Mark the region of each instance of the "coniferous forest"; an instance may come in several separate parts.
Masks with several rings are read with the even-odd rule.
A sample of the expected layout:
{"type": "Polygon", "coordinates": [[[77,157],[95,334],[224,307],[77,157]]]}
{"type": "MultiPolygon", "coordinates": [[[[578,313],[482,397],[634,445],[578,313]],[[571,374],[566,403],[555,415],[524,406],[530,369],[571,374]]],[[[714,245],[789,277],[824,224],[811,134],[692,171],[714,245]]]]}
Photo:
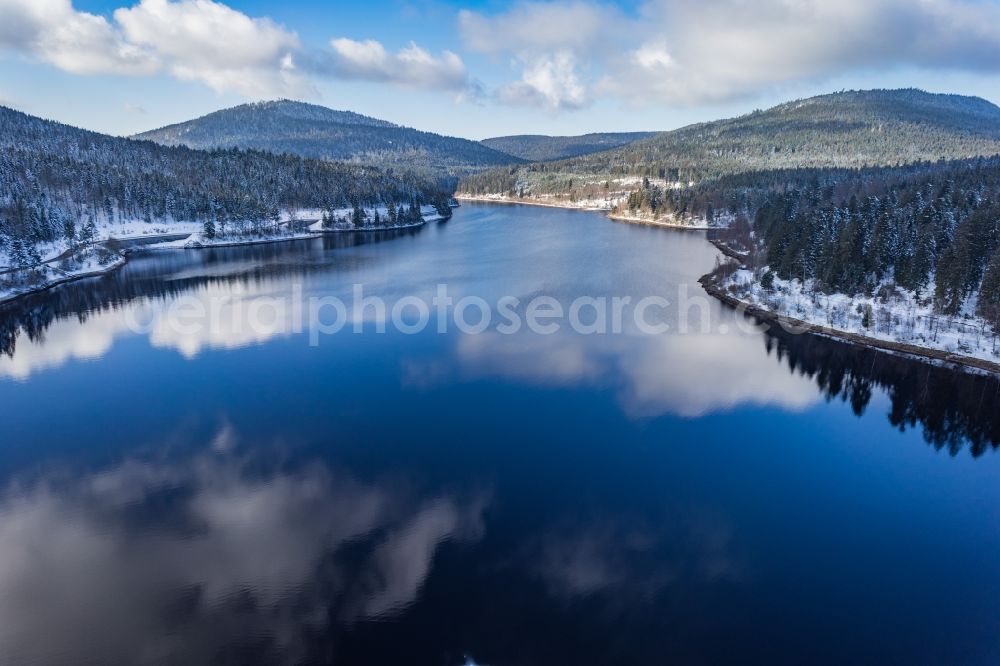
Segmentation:
{"type": "Polygon", "coordinates": [[[694,124],[609,150],[569,159],[498,168],[465,177],[459,189],[470,194],[509,192],[532,194],[567,194],[611,181],[643,179],[687,186],[730,175],[802,168],[864,168],[876,166],[895,166],[942,159],[959,159],[1000,153],[1000,108],[984,100],[972,97],[933,94],[918,90],[870,90],[841,92],[790,102],[730,119],[694,124]]]}
{"type": "Polygon", "coordinates": [[[793,170],[728,177],[690,189],[682,197],[667,197],[668,203],[702,215],[724,210],[734,221],[720,234],[728,246],[745,255],[766,289],[772,289],[772,277],[807,282],[823,294],[884,295],[897,286],[931,302],[935,312],[950,316],[977,314],[1000,328],[1000,157],[887,168],[852,170],[793,170]]]}
{"type": "Polygon", "coordinates": [[[823,186],[816,181],[771,197],[756,213],[754,228],[766,247],[767,262],[780,278],[814,279],[824,291],[850,294],[871,293],[889,280],[910,291],[933,295],[938,312],[958,316],[971,297],[978,296],[977,313],[1000,325],[1000,165],[1000,160],[993,159],[946,165],[926,172],[882,174],[879,178],[867,179],[863,173],[844,181],[823,186]]]}
{"type": "Polygon", "coordinates": [[[143,133],[134,137],[171,146],[185,146],[196,149],[235,148],[263,150],[325,160],[336,160],[416,171],[454,182],[456,176],[503,164],[518,163],[522,160],[480,142],[420,131],[362,115],[289,100],[253,103],[218,111],[200,118],[143,133]]]}
{"type": "Polygon", "coordinates": [[[570,160],[497,169],[466,177],[459,189],[470,195],[497,193],[513,198],[606,199],[628,213],[729,227],[724,234],[731,247],[746,254],[768,290],[775,277],[809,284],[810,289],[827,294],[882,296],[898,287],[947,317],[977,315],[1000,327],[1000,157],[1000,118],[1000,109],[981,99],[908,90],[884,91],[847,91],[794,102],[738,118],[684,128],[608,151],[570,160]]]}
{"type": "Polygon", "coordinates": [[[436,179],[358,164],[324,161],[239,149],[203,151],[108,136],[58,124],[0,106],[0,251],[29,257],[34,244],[66,238],[80,239],[96,221],[140,220],[150,222],[187,221],[234,228],[254,226],[275,219],[283,209],[331,209],[397,203],[415,205],[445,202],[448,194],[436,179]]]}

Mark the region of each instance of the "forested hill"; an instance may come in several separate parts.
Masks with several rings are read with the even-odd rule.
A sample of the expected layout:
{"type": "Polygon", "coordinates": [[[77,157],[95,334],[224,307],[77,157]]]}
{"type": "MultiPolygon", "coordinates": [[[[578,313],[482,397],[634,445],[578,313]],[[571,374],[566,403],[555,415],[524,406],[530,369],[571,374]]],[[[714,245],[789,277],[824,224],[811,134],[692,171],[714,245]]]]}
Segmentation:
{"type": "Polygon", "coordinates": [[[457,174],[505,164],[517,163],[521,160],[474,141],[420,131],[346,111],[336,111],[312,104],[284,100],[247,104],[218,111],[196,119],[143,133],[134,137],[172,146],[181,145],[196,149],[233,148],[256,149],[326,160],[347,160],[365,163],[427,169],[438,174],[457,174]]]}
{"type": "Polygon", "coordinates": [[[560,160],[603,151],[625,145],[654,136],[658,132],[630,132],[626,133],[597,133],[575,136],[518,135],[484,139],[481,143],[498,151],[530,161],[543,161],[560,160]]]}
{"type": "Polygon", "coordinates": [[[0,246],[14,238],[37,242],[57,240],[73,225],[81,225],[84,220],[221,221],[273,219],[281,208],[326,208],[394,202],[423,203],[446,201],[446,195],[433,180],[392,173],[364,165],[310,160],[294,156],[231,149],[208,152],[102,135],[31,116],[0,106],[0,246]]]}
{"type": "Polygon", "coordinates": [[[583,176],[590,180],[610,180],[624,176],[659,178],[674,182],[697,182],[727,174],[788,168],[821,167],[861,167],[986,156],[1000,153],[1000,108],[980,98],[937,94],[908,89],[841,92],[787,103],[765,111],[759,111],[733,119],[693,125],[618,148],[573,159],[489,172],[465,181],[461,189],[474,193],[497,191],[516,182],[518,189],[536,193],[564,191],[583,176]]]}

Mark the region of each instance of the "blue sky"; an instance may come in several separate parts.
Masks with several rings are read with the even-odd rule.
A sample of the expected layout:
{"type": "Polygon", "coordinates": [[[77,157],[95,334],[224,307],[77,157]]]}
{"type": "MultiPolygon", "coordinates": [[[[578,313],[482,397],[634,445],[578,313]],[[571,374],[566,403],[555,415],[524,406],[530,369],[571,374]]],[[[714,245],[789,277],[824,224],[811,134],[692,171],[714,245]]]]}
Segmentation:
{"type": "Polygon", "coordinates": [[[754,0],[645,0],[633,3],[587,0],[449,2],[389,0],[334,2],[229,0],[0,0],[0,101],[28,112],[108,133],[127,134],[183,120],[250,100],[289,97],[354,111],[435,132],[475,138],[516,133],[574,134],[595,131],[659,130],[741,113],[789,99],[846,88],[907,87],[975,95],[1000,103],[1000,3],[981,0],[754,0]]]}

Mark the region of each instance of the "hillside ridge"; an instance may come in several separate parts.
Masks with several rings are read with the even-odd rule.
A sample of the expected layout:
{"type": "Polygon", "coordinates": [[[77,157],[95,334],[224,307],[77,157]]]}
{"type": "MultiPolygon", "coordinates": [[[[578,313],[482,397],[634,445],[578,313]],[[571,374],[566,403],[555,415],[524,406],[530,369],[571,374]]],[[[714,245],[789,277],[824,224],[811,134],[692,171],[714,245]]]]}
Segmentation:
{"type": "Polygon", "coordinates": [[[524,161],[474,141],[422,131],[348,111],[339,111],[317,105],[284,100],[246,104],[219,110],[201,117],[134,135],[134,139],[149,140],[165,145],[182,145],[198,149],[232,148],[255,149],[325,160],[341,161],[429,170],[438,174],[458,174],[524,161]]]}

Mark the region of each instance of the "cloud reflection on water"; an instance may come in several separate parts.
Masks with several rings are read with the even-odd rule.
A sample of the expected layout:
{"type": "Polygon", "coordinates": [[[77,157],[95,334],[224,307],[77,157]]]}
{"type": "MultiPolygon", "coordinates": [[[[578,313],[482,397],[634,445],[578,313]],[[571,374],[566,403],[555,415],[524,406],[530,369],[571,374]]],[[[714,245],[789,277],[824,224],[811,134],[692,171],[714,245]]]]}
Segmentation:
{"type": "Polygon", "coordinates": [[[608,602],[616,598],[631,606],[637,601],[653,602],[663,591],[680,587],[721,582],[738,583],[746,577],[746,565],[738,554],[732,526],[723,517],[701,510],[689,510],[668,517],[656,527],[597,517],[575,526],[563,526],[528,544],[524,555],[525,568],[545,585],[550,595],[563,602],[572,603],[583,598],[603,595],[608,602]]]}
{"type": "MultiPolygon", "coordinates": [[[[262,473],[236,456],[205,453],[178,463],[127,461],[111,469],[71,479],[54,476],[11,486],[0,502],[0,660],[4,663],[77,663],[80,654],[104,663],[203,663],[239,646],[255,646],[258,661],[271,650],[285,662],[294,662],[308,627],[393,616],[414,601],[427,577],[440,544],[479,539],[484,498],[439,497],[427,499],[412,498],[398,485],[367,484],[319,465],[262,473]]],[[[227,425],[215,439],[234,437],[227,425]]]]}
{"type": "MultiPolygon", "coordinates": [[[[543,335],[526,330],[506,335],[492,329],[480,334],[450,333],[452,351],[407,360],[404,366],[404,384],[428,387],[451,376],[498,377],[544,387],[613,386],[624,411],[632,418],[647,418],[669,413],[691,418],[744,405],[773,405],[792,410],[803,410],[820,401],[820,394],[807,378],[789,372],[764,351],[761,334],[732,330],[724,334],[715,329],[657,335],[637,332],[633,327],[619,334],[584,335],[563,327],[556,335],[543,335]]],[[[72,359],[95,359],[104,356],[121,337],[144,335],[153,347],[175,350],[189,360],[208,350],[233,350],[295,335],[302,330],[301,318],[305,310],[300,287],[264,281],[247,290],[238,283],[208,283],[188,290],[181,299],[143,299],[124,308],[97,311],[82,321],[76,318],[56,318],[40,336],[20,331],[13,356],[0,356],[0,375],[23,380],[40,370],[59,367],[72,359]]],[[[352,323],[337,335],[352,335],[352,323]]]]}
{"type": "Polygon", "coordinates": [[[252,291],[237,284],[210,283],[191,290],[178,299],[142,298],[123,307],[98,310],[83,316],[56,318],[38,335],[22,329],[17,332],[12,355],[0,354],[0,376],[23,380],[40,371],[59,368],[72,360],[96,360],[106,355],[118,340],[139,335],[147,338],[152,347],[175,350],[187,359],[193,359],[206,350],[232,350],[266,343],[274,339],[295,334],[293,299],[296,295],[284,285],[258,284],[252,291]],[[200,318],[191,315],[199,312],[212,313],[210,317],[200,318]]]}
{"type": "Polygon", "coordinates": [[[810,378],[788,372],[780,360],[763,353],[762,337],[731,332],[681,335],[626,335],[584,336],[569,334],[546,336],[527,334],[508,336],[491,333],[457,338],[453,357],[429,361],[411,359],[404,364],[404,382],[416,386],[430,386],[457,376],[476,378],[496,377],[544,387],[609,386],[615,389],[621,407],[631,418],[648,418],[669,414],[693,418],[746,405],[775,406],[794,411],[804,410],[822,400],[810,378]]]}

